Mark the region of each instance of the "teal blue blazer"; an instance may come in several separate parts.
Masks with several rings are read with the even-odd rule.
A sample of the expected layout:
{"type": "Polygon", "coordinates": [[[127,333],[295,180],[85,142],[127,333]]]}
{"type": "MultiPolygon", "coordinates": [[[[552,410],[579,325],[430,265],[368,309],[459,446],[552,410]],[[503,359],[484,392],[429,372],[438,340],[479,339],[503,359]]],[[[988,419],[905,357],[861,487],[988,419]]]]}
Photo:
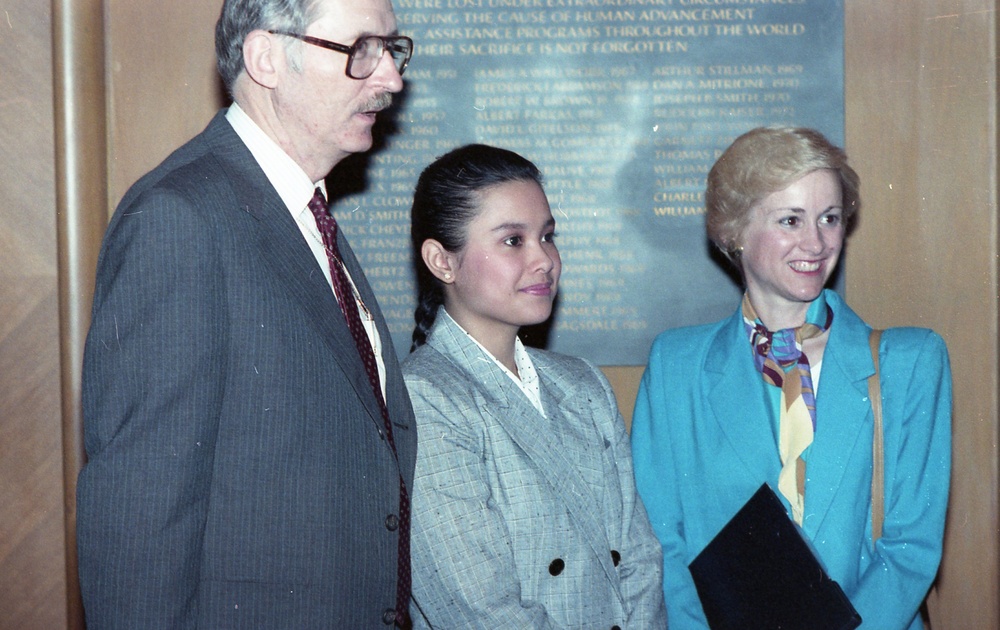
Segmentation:
{"type": "MultiPolygon", "coordinates": [[[[868,341],[870,329],[835,292],[825,292],[835,316],[823,358],[817,394],[817,429],[808,459],[803,531],[818,557],[863,617],[863,628],[921,628],[918,609],[935,576],[940,560],[950,474],[951,378],[944,340],[928,329],[892,328],[882,336],[880,363],[884,426],[885,516],[883,535],[873,546],[871,533],[871,491],[873,418],[866,379],[875,372],[868,341]]],[[[665,596],[671,630],[708,628],[687,566],[764,481],[776,489],[780,463],[769,400],[761,376],[755,369],[739,308],[733,316],[715,324],[669,330],[656,337],[637,397],[631,435],[637,487],[663,551],[665,596]]]]}

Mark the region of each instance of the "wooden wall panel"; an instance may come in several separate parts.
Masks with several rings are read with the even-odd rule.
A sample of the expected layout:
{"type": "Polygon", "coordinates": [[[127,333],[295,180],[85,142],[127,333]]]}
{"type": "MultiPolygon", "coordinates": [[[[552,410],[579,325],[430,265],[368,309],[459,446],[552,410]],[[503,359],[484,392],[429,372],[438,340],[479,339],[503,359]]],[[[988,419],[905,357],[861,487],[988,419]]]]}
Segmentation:
{"type": "Polygon", "coordinates": [[[5,1],[0,17],[0,174],[0,343],[0,628],[49,630],[65,627],[65,601],[61,432],[60,426],[58,306],[52,102],[51,21],[47,4],[36,0],[5,1]]]}
{"type": "Polygon", "coordinates": [[[107,34],[110,160],[109,165],[109,207],[112,211],[128,187],[188,139],[200,132],[223,103],[223,90],[215,68],[214,29],[223,0],[173,0],[166,2],[123,0],[104,0],[107,7],[107,34]]]}
{"type": "Polygon", "coordinates": [[[997,3],[993,0],[848,0],[846,5],[847,149],[862,178],[861,226],[850,242],[846,282],[849,300],[867,320],[877,326],[914,325],[933,327],[946,338],[952,360],[954,381],[953,478],[944,561],[940,576],[940,611],[944,614],[935,628],[1000,628],[998,545],[998,444],[997,109],[997,3]]]}

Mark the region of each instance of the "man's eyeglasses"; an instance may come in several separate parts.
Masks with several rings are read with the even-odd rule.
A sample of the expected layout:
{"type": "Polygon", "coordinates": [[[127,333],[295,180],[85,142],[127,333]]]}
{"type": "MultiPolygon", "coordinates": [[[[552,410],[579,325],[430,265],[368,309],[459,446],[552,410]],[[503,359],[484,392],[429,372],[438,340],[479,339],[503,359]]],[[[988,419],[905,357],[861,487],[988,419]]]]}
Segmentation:
{"type": "Polygon", "coordinates": [[[271,34],[288,36],[316,46],[343,53],[348,55],[346,73],[348,77],[360,80],[370,77],[378,66],[384,52],[388,51],[400,76],[404,71],[413,53],[413,41],[409,37],[401,36],[386,37],[371,35],[361,37],[354,44],[349,46],[310,36],[285,31],[269,30],[271,34]]]}

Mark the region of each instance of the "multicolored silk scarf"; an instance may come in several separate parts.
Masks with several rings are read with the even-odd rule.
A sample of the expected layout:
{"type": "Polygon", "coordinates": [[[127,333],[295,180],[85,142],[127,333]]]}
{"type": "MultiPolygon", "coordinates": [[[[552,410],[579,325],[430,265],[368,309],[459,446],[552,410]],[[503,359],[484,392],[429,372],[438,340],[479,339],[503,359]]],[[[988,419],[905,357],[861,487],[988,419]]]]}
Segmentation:
{"type": "Polygon", "coordinates": [[[810,306],[804,325],[772,332],[764,326],[751,305],[748,295],[744,295],[742,311],[756,366],[761,373],[765,382],[781,389],[779,415],[779,451],[782,467],[779,477],[778,489],[791,505],[793,518],[800,526],[803,522],[806,465],[802,455],[812,442],[816,428],[815,395],[808,358],[802,351],[802,342],[822,334],[832,325],[833,314],[822,293],[810,306]]]}

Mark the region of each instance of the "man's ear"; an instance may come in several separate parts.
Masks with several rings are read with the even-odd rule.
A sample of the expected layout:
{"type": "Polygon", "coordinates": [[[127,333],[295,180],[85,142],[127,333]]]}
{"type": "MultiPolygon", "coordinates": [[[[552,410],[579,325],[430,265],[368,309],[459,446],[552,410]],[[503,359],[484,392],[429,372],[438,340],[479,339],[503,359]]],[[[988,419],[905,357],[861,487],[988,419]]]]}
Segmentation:
{"type": "Polygon", "coordinates": [[[445,249],[441,243],[434,239],[426,239],[421,246],[421,255],[424,263],[431,273],[437,278],[446,284],[452,283],[454,279],[454,268],[455,260],[453,255],[445,249]]]}
{"type": "Polygon", "coordinates": [[[247,75],[256,83],[266,88],[275,88],[278,81],[278,70],[286,65],[285,50],[277,41],[277,36],[260,29],[249,32],[243,43],[243,58],[247,75]]]}

